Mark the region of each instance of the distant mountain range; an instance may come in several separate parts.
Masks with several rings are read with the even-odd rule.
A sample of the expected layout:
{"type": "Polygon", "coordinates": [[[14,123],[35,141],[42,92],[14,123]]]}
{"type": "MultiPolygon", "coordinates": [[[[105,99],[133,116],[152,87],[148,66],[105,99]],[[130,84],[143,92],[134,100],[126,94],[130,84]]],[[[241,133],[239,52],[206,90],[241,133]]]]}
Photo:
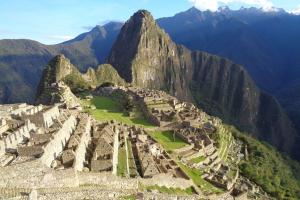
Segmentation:
{"type": "Polygon", "coordinates": [[[0,73],[3,77],[0,81],[0,102],[32,101],[43,69],[46,64],[54,55],[63,54],[83,73],[90,67],[96,67],[106,61],[113,65],[125,80],[139,86],[165,90],[182,99],[195,101],[201,107],[211,114],[219,116],[227,122],[233,123],[242,129],[246,130],[288,152],[296,152],[297,139],[293,126],[275,99],[258,89],[250,77],[251,76],[260,88],[276,96],[289,112],[295,124],[300,126],[300,105],[293,100],[300,98],[296,93],[300,87],[300,70],[297,55],[300,47],[298,37],[300,28],[299,23],[300,17],[283,12],[264,12],[258,9],[244,9],[237,11],[223,9],[218,12],[202,12],[193,8],[169,18],[157,19],[157,24],[168,33],[171,38],[160,29],[149,22],[153,31],[141,27],[144,23],[138,20],[132,24],[110,23],[104,26],[97,26],[89,32],[81,35],[72,40],[56,45],[44,45],[34,41],[26,40],[0,40],[0,73]],[[240,66],[228,60],[202,52],[190,51],[186,48],[193,50],[199,50],[230,58],[236,63],[244,65],[247,72],[240,66]],[[172,40],[187,47],[177,46],[172,40]],[[155,40],[149,37],[153,33],[155,40]],[[122,27],[122,34],[118,35],[122,27]],[[144,82],[141,77],[147,78],[144,82]],[[148,71],[148,76],[144,75],[148,71]]]}
{"type": "Polygon", "coordinates": [[[129,84],[137,87],[163,90],[182,100],[193,102],[205,111],[221,118],[226,122],[233,124],[263,140],[267,141],[280,149],[293,155],[297,147],[299,138],[289,119],[274,98],[260,91],[242,66],[238,65],[227,59],[199,51],[192,51],[181,45],[177,45],[158,25],[150,13],[143,10],[134,14],[123,26],[108,56],[106,67],[100,66],[97,70],[89,69],[87,73],[81,74],[65,56],[56,56],[47,66],[38,91],[38,101],[44,103],[53,99],[51,83],[63,79],[75,92],[80,88],[87,88],[92,85],[98,86],[104,83],[104,75],[105,81],[123,85],[122,77],[129,84]]]}
{"type": "Polygon", "coordinates": [[[234,11],[227,8],[221,10],[217,12],[202,12],[195,8],[192,8],[187,11],[180,13],[172,17],[158,19],[159,25],[164,28],[174,41],[187,47],[193,50],[201,50],[228,58],[239,64],[243,65],[261,89],[277,97],[281,104],[288,112],[298,129],[300,129],[300,90],[300,42],[299,38],[300,32],[300,15],[296,15],[290,14],[282,10],[275,12],[264,12],[263,10],[254,8],[244,9],[234,11]]]}
{"type": "Polygon", "coordinates": [[[88,67],[97,67],[98,63],[103,63],[109,52],[111,47],[115,40],[122,26],[122,23],[109,23],[103,26],[97,26],[89,32],[80,35],[74,39],[57,45],[44,45],[35,41],[27,40],[0,40],[0,72],[1,76],[0,83],[0,102],[4,103],[13,102],[24,102],[22,101],[32,102],[34,99],[36,89],[44,68],[51,58],[59,54],[63,54],[69,58],[78,67],[80,71],[84,71],[88,69],[88,67]]]}

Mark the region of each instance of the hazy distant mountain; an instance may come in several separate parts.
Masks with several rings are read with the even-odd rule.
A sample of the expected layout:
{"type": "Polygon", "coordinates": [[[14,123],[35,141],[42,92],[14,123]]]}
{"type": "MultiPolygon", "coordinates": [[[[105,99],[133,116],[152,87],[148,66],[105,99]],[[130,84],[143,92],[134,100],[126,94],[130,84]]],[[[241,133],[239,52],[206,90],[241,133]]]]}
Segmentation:
{"type": "Polygon", "coordinates": [[[139,11],[132,16],[125,24],[122,28],[117,40],[112,49],[108,59],[108,63],[115,67],[122,78],[135,86],[160,90],[164,90],[182,100],[193,102],[210,114],[220,117],[225,121],[235,125],[245,131],[252,133],[257,137],[270,143],[276,146],[280,149],[293,154],[295,151],[297,137],[296,132],[292,124],[280,106],[274,98],[260,91],[242,66],[235,64],[227,59],[199,51],[191,51],[184,47],[173,42],[171,38],[158,26],[149,12],[145,11],[139,11]]]}
{"type": "Polygon", "coordinates": [[[235,11],[226,8],[216,12],[202,12],[193,7],[187,11],[178,14],[173,17],[159,19],[158,22],[172,38],[176,42],[194,50],[201,50],[226,57],[244,66],[260,88],[276,96],[289,113],[300,130],[300,111],[299,106],[293,106],[300,104],[299,99],[292,94],[300,89],[300,84],[300,42],[299,38],[300,32],[300,16],[290,14],[280,10],[273,12],[266,12],[255,8],[243,9],[235,11]]]}
{"type": "Polygon", "coordinates": [[[112,22],[102,26],[97,26],[89,32],[80,35],[74,39],[61,44],[53,45],[46,45],[30,40],[0,40],[0,72],[1,76],[0,83],[0,102],[21,102],[25,101],[30,102],[34,100],[34,94],[40,78],[42,74],[42,71],[51,58],[58,54],[63,54],[69,58],[74,64],[79,67],[80,71],[84,71],[89,67],[95,67],[104,61],[108,54],[111,47],[117,36],[122,25],[122,23],[112,22]]]}

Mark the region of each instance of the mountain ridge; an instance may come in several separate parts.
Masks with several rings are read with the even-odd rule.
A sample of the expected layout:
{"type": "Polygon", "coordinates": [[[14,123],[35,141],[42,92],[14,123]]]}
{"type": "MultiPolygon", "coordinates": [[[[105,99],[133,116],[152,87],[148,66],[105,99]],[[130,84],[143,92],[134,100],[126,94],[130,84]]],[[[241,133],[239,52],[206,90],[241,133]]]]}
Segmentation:
{"type": "MultiPolygon", "coordinates": [[[[74,41],[67,47],[61,47],[58,51],[54,50],[48,46],[33,42],[35,45],[28,45],[32,51],[29,51],[23,46],[17,48],[20,52],[14,53],[16,52],[11,53],[10,50],[16,49],[16,48],[4,47],[2,39],[0,42],[0,53],[4,51],[0,60],[0,71],[4,74],[10,74],[10,77],[15,77],[12,79],[5,79],[0,80],[0,97],[0,101],[10,102],[14,102],[18,101],[21,102],[25,100],[31,102],[34,95],[33,91],[36,89],[38,83],[38,79],[42,73],[42,69],[51,58],[57,54],[64,53],[71,61],[76,66],[83,72],[89,67],[101,64],[98,58],[105,59],[105,53],[100,56],[94,56],[95,52],[93,49],[92,41],[82,42],[86,45],[82,46],[77,44],[84,38],[79,38],[79,41],[74,41]],[[88,56],[84,56],[87,51],[88,56]],[[28,54],[24,55],[23,56],[24,52],[28,54]]],[[[239,34],[239,30],[240,24],[244,26],[247,25],[240,20],[229,18],[233,21],[230,21],[236,28],[234,33],[239,34]]],[[[114,41],[110,40],[104,40],[103,47],[110,47],[114,41]]],[[[247,28],[244,34],[239,41],[244,41],[244,40],[249,32],[247,28]]],[[[263,74],[266,72],[271,71],[267,68],[263,69],[256,74],[263,74]]],[[[259,40],[256,45],[255,49],[261,49],[261,43],[259,40]]],[[[114,32],[115,36],[119,33],[119,31],[116,24],[114,32]]],[[[178,81],[178,85],[184,84],[189,87],[185,82],[178,81]]],[[[252,68],[247,68],[248,73],[253,68],[257,68],[254,64],[252,68]]],[[[238,52],[244,52],[246,48],[240,48],[238,52]]],[[[228,17],[224,17],[222,13],[221,19],[227,20],[228,17]]],[[[184,47],[178,49],[178,52],[184,51],[184,47]]],[[[269,80],[271,76],[269,75],[263,79],[269,80]]],[[[184,94],[190,91],[180,90],[184,94]]],[[[263,56],[258,60],[265,60],[263,56]]],[[[20,42],[12,40],[11,42],[14,43],[20,42]]],[[[276,60],[280,58],[280,56],[276,56],[276,60]]],[[[246,60],[254,60],[251,57],[246,60]]],[[[279,85],[283,82],[276,82],[279,85]]],[[[277,104],[276,100],[272,105],[277,104]]],[[[234,59],[236,63],[241,63],[243,62],[238,62],[234,59]]],[[[157,84],[154,80],[152,84],[157,84]]],[[[189,94],[188,96],[189,98],[193,95],[189,94]]],[[[102,48],[101,45],[96,48],[102,48]]],[[[221,38],[224,36],[220,33],[221,38]]],[[[260,35],[253,37],[256,38],[260,36],[260,35]]],[[[236,57],[240,57],[238,53],[236,57]]],[[[106,51],[107,55],[109,50],[106,51]]],[[[266,61],[262,62],[266,64],[266,61]]],[[[210,101],[209,97],[207,101],[210,101]]],[[[214,107],[210,108],[214,110],[214,107]]],[[[239,42],[234,43],[238,44],[239,42]]],[[[172,39],[174,39],[173,35],[172,39]]],[[[280,140],[279,136],[278,140],[280,140]]],[[[101,29],[100,34],[101,36],[101,29]]]]}
{"type": "Polygon", "coordinates": [[[55,56],[59,54],[63,54],[71,60],[74,65],[82,72],[85,72],[88,68],[93,66],[95,67],[104,62],[105,57],[107,57],[110,48],[105,47],[112,45],[112,44],[119,31],[118,27],[123,23],[112,22],[100,28],[96,28],[73,39],[73,40],[63,43],[55,45],[47,45],[31,40],[26,40],[22,39],[18,40],[0,40],[0,74],[11,74],[9,75],[15,79],[3,78],[0,82],[0,102],[10,103],[21,102],[25,101],[29,103],[34,101],[34,95],[38,85],[44,66],[55,56]],[[107,37],[103,35],[103,31],[107,33],[107,37]]]}
{"type": "Polygon", "coordinates": [[[202,108],[209,113],[225,119],[226,122],[232,123],[242,129],[254,134],[261,139],[266,140],[279,148],[288,152],[294,152],[291,148],[295,147],[294,141],[296,134],[292,124],[276,100],[264,93],[260,92],[246,71],[240,66],[226,59],[200,51],[191,51],[181,45],[176,45],[171,39],[157,24],[149,12],[142,10],[133,15],[124,25],[116,41],[107,60],[110,64],[116,68],[121,77],[135,86],[166,91],[182,100],[194,101],[202,108]],[[273,124],[274,119],[277,123],[273,124]]]}
{"type": "Polygon", "coordinates": [[[299,45],[298,35],[300,34],[300,16],[281,11],[279,12],[264,12],[255,8],[251,8],[236,10],[224,9],[218,12],[213,13],[208,11],[204,12],[194,9],[180,13],[172,17],[157,19],[158,23],[168,32],[173,40],[177,43],[182,44],[193,50],[202,50],[214,54],[228,58],[244,66],[256,83],[260,89],[277,98],[282,106],[286,109],[290,118],[292,119],[298,130],[300,130],[300,117],[299,100],[294,93],[299,91],[300,85],[299,78],[300,74],[299,67],[300,63],[298,59],[299,45]],[[197,18],[202,15],[206,17],[204,20],[197,18]]]}

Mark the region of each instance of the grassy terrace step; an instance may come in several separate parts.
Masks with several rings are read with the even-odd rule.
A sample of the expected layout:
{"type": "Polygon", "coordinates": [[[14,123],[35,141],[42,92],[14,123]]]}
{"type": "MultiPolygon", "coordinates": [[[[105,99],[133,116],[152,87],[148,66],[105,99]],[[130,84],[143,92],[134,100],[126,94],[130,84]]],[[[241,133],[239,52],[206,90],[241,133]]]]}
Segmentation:
{"type": "Polygon", "coordinates": [[[134,158],[133,154],[132,149],[131,141],[128,139],[126,140],[127,144],[128,154],[128,159],[127,157],[129,165],[129,170],[130,176],[135,176],[137,172],[137,171],[134,158]]]}
{"type": "Polygon", "coordinates": [[[85,109],[96,119],[100,121],[108,121],[113,120],[124,123],[128,125],[137,125],[145,127],[156,127],[149,122],[148,122],[140,112],[135,112],[133,117],[130,117],[124,114],[122,106],[118,101],[112,98],[108,97],[102,97],[98,96],[100,97],[95,97],[91,100],[90,101],[86,100],[82,100],[83,105],[86,106],[93,105],[97,108],[94,110],[89,108],[85,109]]]}
{"type": "Polygon", "coordinates": [[[152,185],[154,186],[140,186],[142,190],[153,191],[157,191],[161,193],[181,195],[191,195],[195,194],[194,188],[190,187],[184,190],[179,188],[168,188],[164,186],[152,185]]]}
{"type": "Polygon", "coordinates": [[[128,195],[120,197],[119,200],[136,200],[136,196],[132,194],[133,195],[128,195]]]}
{"type": "Polygon", "coordinates": [[[173,132],[169,131],[164,131],[166,132],[149,132],[150,136],[163,146],[166,151],[171,151],[177,149],[179,149],[188,145],[187,143],[180,138],[176,136],[175,137],[175,142],[174,139],[173,132]]]}
{"type": "Polygon", "coordinates": [[[203,175],[201,171],[198,169],[191,168],[183,164],[178,161],[177,162],[177,163],[182,170],[186,173],[201,190],[203,192],[206,194],[210,194],[212,193],[219,194],[223,192],[223,190],[216,187],[202,178],[201,176],[203,175]]]}
{"type": "Polygon", "coordinates": [[[226,161],[228,153],[229,147],[232,141],[232,137],[231,132],[227,131],[227,129],[222,130],[224,131],[218,130],[221,131],[217,134],[219,134],[218,141],[220,145],[218,149],[220,150],[218,150],[219,152],[219,156],[222,160],[226,161]]]}
{"type": "Polygon", "coordinates": [[[125,144],[123,147],[119,148],[118,157],[117,175],[120,176],[125,177],[125,176],[127,169],[126,159],[126,155],[125,144]]]}
{"type": "Polygon", "coordinates": [[[204,156],[200,156],[195,158],[194,158],[190,160],[190,162],[195,163],[199,163],[205,160],[206,158],[204,156]]]}
{"type": "MultiPolygon", "coordinates": [[[[176,161],[178,165],[193,181],[204,193],[209,193],[207,194],[216,193],[221,193],[224,191],[220,189],[219,189],[203,179],[201,176],[202,176],[202,172],[198,169],[191,168],[183,164],[179,161],[178,160],[176,161]]],[[[188,145],[187,143],[180,138],[176,137],[175,138],[175,142],[173,136],[173,132],[167,131],[165,132],[151,132],[149,133],[152,138],[153,138],[164,147],[164,149],[170,152],[171,151],[172,153],[172,150],[179,149],[188,145]]],[[[202,157],[198,157],[197,159],[196,157],[196,161],[200,160],[199,162],[203,159],[202,157]]]]}

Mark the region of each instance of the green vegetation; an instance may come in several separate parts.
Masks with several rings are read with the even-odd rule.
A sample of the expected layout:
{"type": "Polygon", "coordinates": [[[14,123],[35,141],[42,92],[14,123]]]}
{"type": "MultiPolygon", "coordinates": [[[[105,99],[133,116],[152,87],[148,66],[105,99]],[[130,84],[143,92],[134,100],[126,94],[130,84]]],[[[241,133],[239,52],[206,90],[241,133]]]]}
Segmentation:
{"type": "Polygon", "coordinates": [[[129,139],[126,140],[127,143],[128,157],[129,169],[130,176],[135,176],[136,174],[136,168],[135,161],[133,155],[131,143],[129,139]]]}
{"type": "Polygon", "coordinates": [[[211,194],[212,193],[218,194],[223,192],[224,191],[214,186],[208,182],[204,180],[201,176],[203,175],[201,171],[198,169],[190,168],[185,165],[181,163],[177,162],[177,163],[182,170],[187,174],[200,189],[205,193],[211,194]]]}
{"type": "Polygon", "coordinates": [[[246,134],[241,133],[233,127],[229,127],[233,134],[248,145],[249,156],[248,161],[241,162],[239,167],[241,171],[241,173],[259,185],[267,192],[273,196],[277,199],[289,200],[293,200],[300,199],[300,166],[297,162],[292,160],[286,156],[280,153],[274,148],[267,144],[262,143],[257,140],[246,134]]]}
{"type": "Polygon", "coordinates": [[[173,132],[167,131],[163,132],[152,132],[151,131],[150,136],[163,146],[166,151],[170,151],[181,148],[188,145],[187,143],[180,138],[174,135],[173,132]],[[175,136],[175,141],[174,139],[175,136]]]}
{"type": "Polygon", "coordinates": [[[201,156],[194,158],[190,160],[192,163],[199,163],[205,160],[206,158],[204,156],[201,156]]]}
{"type": "Polygon", "coordinates": [[[226,161],[228,153],[229,147],[232,141],[232,136],[230,131],[224,131],[218,130],[218,137],[216,141],[218,141],[218,145],[219,156],[222,160],[226,161]]]}
{"type": "Polygon", "coordinates": [[[162,186],[155,185],[153,186],[147,186],[142,189],[149,191],[153,191],[155,190],[160,192],[161,193],[173,194],[180,195],[191,195],[195,194],[194,188],[190,187],[184,190],[179,188],[168,188],[164,186],[160,187],[162,186]]]}
{"type": "Polygon", "coordinates": [[[122,200],[136,200],[136,196],[132,194],[130,195],[123,196],[118,199],[122,200]]]}
{"type": "Polygon", "coordinates": [[[126,82],[120,77],[118,73],[114,67],[108,64],[102,64],[104,65],[100,65],[95,72],[95,84],[98,85],[98,86],[103,84],[104,83],[113,83],[117,85],[126,85],[126,82]]]}
{"type": "Polygon", "coordinates": [[[126,161],[126,152],[125,147],[121,147],[120,149],[119,147],[118,158],[117,174],[119,176],[125,177],[125,176],[127,169],[126,164],[127,166],[126,161]]]}
{"type": "Polygon", "coordinates": [[[124,113],[123,105],[118,101],[110,97],[96,97],[89,101],[87,100],[83,100],[83,103],[85,107],[87,107],[91,105],[95,105],[96,109],[94,110],[87,108],[87,111],[94,117],[98,120],[103,121],[115,120],[119,122],[122,122],[129,125],[139,125],[145,127],[154,127],[153,125],[146,120],[142,114],[143,113],[134,113],[136,114],[132,117],[128,116],[124,113]]]}
{"type": "Polygon", "coordinates": [[[87,90],[89,87],[89,86],[82,77],[81,74],[74,72],[66,76],[63,80],[70,88],[72,92],[77,93],[87,90]]]}

